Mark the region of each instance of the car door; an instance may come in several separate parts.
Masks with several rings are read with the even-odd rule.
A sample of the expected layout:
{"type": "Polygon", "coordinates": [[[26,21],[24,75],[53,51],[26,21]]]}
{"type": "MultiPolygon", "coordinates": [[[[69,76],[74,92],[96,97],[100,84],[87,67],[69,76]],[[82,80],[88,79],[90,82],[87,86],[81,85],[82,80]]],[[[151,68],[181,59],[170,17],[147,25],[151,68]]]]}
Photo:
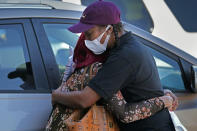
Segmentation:
{"type": "Polygon", "coordinates": [[[62,76],[65,69],[65,65],[67,64],[69,56],[72,55],[73,50],[78,39],[79,35],[80,34],[71,33],[67,28],[78,21],[71,19],[35,19],[37,18],[33,19],[32,20],[36,34],[38,38],[38,42],[41,50],[42,55],[44,59],[44,64],[47,72],[48,78],[51,83],[49,83],[53,86],[50,88],[55,89],[60,85],[62,76]],[[47,52],[49,53],[45,53],[45,50],[49,51],[47,52]]]}
{"type": "Polygon", "coordinates": [[[162,48],[159,46],[161,41],[164,42],[161,40],[157,40],[157,43],[152,42],[148,39],[144,38],[141,37],[143,36],[138,36],[134,35],[135,39],[136,38],[149,49],[153,56],[155,60],[157,67],[162,86],[165,89],[169,89],[171,90],[178,96],[179,100],[179,106],[177,110],[175,112],[185,127],[190,131],[195,131],[197,128],[196,122],[197,120],[197,95],[194,88],[191,83],[191,68],[192,64],[186,60],[176,55],[176,52],[172,52],[169,50],[162,48]]]}
{"type": "Polygon", "coordinates": [[[43,130],[46,123],[51,110],[51,105],[49,85],[44,67],[35,36],[31,23],[29,19],[16,19],[2,20],[1,18],[0,23],[0,84],[0,131],[30,131],[37,130],[35,131],[43,130]]]}

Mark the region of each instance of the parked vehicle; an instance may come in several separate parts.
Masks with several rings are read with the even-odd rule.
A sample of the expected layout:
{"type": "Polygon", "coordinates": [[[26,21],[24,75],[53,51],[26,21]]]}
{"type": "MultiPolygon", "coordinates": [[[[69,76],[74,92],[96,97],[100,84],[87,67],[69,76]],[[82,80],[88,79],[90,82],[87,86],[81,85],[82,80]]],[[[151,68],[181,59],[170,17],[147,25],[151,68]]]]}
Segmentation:
{"type": "MultiPolygon", "coordinates": [[[[24,4],[18,4],[19,0],[16,2],[7,0],[7,3],[0,4],[0,84],[0,131],[22,131],[43,130],[52,109],[51,102],[51,90],[56,88],[59,86],[61,77],[68,59],[70,49],[74,48],[79,35],[68,32],[67,28],[78,22],[85,7],[83,6],[55,1],[40,0],[33,3],[24,3],[28,1],[20,2],[24,4]]],[[[124,22],[125,30],[132,32],[134,37],[149,48],[155,58],[163,88],[164,87],[173,90],[179,98],[180,105],[176,113],[188,130],[192,131],[196,130],[197,110],[196,78],[196,71],[197,59],[174,46],[133,25],[124,22]]]]}

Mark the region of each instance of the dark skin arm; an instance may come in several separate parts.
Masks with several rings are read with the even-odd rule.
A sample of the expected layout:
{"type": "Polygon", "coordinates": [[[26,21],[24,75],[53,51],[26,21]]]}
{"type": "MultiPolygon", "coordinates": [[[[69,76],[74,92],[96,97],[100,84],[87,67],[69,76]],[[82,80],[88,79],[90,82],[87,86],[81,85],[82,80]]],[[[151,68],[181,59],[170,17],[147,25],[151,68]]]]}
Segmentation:
{"type": "Polygon", "coordinates": [[[100,96],[93,90],[89,87],[87,85],[87,87],[83,89],[85,90],[79,91],[65,92],[61,91],[61,88],[59,88],[52,92],[52,102],[53,104],[56,103],[64,104],[65,105],[72,108],[85,108],[89,107],[97,102],[100,98],[100,96]]]}

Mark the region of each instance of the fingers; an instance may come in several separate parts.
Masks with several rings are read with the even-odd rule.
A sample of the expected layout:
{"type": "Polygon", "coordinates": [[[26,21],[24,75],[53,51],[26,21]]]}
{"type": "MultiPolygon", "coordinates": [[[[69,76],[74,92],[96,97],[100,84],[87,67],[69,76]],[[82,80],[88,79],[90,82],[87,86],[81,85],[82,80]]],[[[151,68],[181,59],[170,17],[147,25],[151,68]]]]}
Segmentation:
{"type": "Polygon", "coordinates": [[[178,101],[178,99],[175,94],[173,94],[170,90],[166,89],[164,91],[165,96],[166,95],[168,95],[172,97],[174,101],[178,101]]]}
{"type": "Polygon", "coordinates": [[[170,91],[171,90],[165,89],[164,92],[165,95],[168,95],[172,97],[174,101],[174,103],[178,105],[178,99],[175,94],[170,91]]]}
{"type": "Polygon", "coordinates": [[[61,90],[63,93],[66,89],[66,87],[64,86],[62,86],[61,90]]]}
{"type": "Polygon", "coordinates": [[[166,95],[159,98],[164,102],[165,107],[169,109],[172,108],[173,102],[173,100],[171,96],[168,96],[166,95]]]}
{"type": "Polygon", "coordinates": [[[64,92],[68,92],[69,90],[66,84],[66,81],[65,83],[61,83],[63,84],[58,88],[61,88],[61,91],[64,92]]]}
{"type": "Polygon", "coordinates": [[[172,110],[173,111],[177,109],[178,105],[178,99],[177,101],[173,101],[172,110]]]}
{"type": "Polygon", "coordinates": [[[69,90],[67,86],[62,86],[61,91],[64,92],[69,92],[69,90]]]}
{"type": "Polygon", "coordinates": [[[165,95],[170,96],[174,99],[173,100],[172,106],[170,110],[172,111],[176,110],[176,109],[178,106],[178,99],[175,94],[170,91],[171,90],[165,89],[164,92],[165,95]]]}

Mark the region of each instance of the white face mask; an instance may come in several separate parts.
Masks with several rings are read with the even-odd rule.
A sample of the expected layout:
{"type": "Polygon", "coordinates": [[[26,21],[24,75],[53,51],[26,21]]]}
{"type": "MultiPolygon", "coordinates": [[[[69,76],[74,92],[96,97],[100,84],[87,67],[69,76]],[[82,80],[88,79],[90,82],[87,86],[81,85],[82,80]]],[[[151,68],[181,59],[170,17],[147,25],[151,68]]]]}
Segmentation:
{"type": "Polygon", "coordinates": [[[106,51],[107,46],[110,36],[111,35],[107,35],[105,40],[103,44],[100,43],[100,41],[104,34],[111,26],[112,25],[108,25],[103,33],[98,37],[92,41],[88,40],[85,40],[85,44],[87,48],[93,52],[93,53],[97,55],[101,54],[105,51],[106,51]]]}

